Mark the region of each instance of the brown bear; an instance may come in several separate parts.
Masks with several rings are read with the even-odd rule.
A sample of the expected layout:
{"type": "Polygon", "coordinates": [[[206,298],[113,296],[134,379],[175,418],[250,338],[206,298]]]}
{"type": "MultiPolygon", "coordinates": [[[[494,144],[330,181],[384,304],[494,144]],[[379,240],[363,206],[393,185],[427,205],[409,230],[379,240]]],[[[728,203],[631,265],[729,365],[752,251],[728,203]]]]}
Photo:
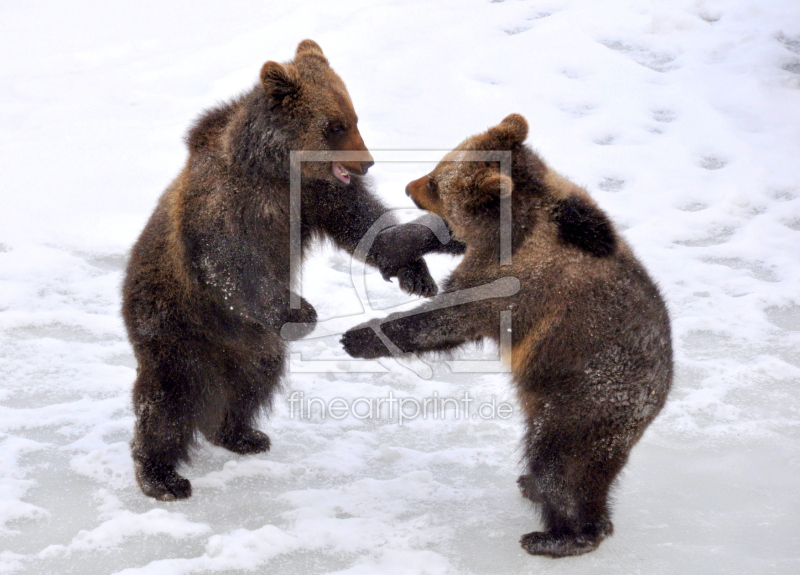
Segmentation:
{"type": "MultiPolygon", "coordinates": [[[[278,334],[285,323],[313,328],[317,312],[293,291],[290,239],[290,151],[350,151],[351,161],[301,162],[300,237],[303,250],[317,237],[327,237],[352,254],[364,234],[387,210],[362,177],[373,163],[357,127],[357,117],[345,86],[314,41],[300,42],[293,60],[284,64],[265,62],[257,86],[240,96],[201,115],[187,135],[188,161],[176,180],[167,188],[131,253],[123,288],[123,317],[138,364],[132,399],[136,420],[131,446],[137,481],[145,494],[164,501],[190,497],[191,483],[176,472],[176,466],[187,460],[198,430],[212,443],[241,454],[262,452],[270,447],[269,437],[253,427],[260,410],[268,407],[284,371],[286,343],[278,334]]],[[[375,242],[365,261],[378,267],[385,278],[397,276],[402,290],[430,297],[437,289],[420,255],[432,249],[459,250],[459,243],[443,247],[426,226],[409,224],[386,229],[375,242]]]]}
{"type": "Polygon", "coordinates": [[[466,255],[443,285],[444,294],[410,312],[396,314],[349,330],[342,339],[345,350],[354,357],[371,358],[391,355],[380,337],[388,338],[402,352],[444,351],[485,337],[500,342],[500,315],[511,313],[511,372],[527,428],[524,440],[524,456],[527,472],[517,480],[523,495],[540,506],[545,531],[525,534],[520,543],[531,554],[560,557],[590,552],[612,533],[608,493],[633,447],[665,402],[672,380],[672,354],[669,315],[658,289],[608,218],[583,189],[552,171],[524,142],[529,127],[522,116],[510,115],[499,125],[464,141],[427,175],[409,184],[406,191],[420,207],[440,215],[449,225],[455,237],[466,244],[466,255]],[[500,173],[497,162],[465,161],[465,152],[506,151],[511,153],[511,177],[500,173]],[[501,266],[501,210],[504,200],[510,203],[511,264],[501,266]],[[510,277],[519,279],[519,291],[503,298],[492,282],[510,277]],[[458,294],[488,283],[482,300],[458,299],[458,294]]]}

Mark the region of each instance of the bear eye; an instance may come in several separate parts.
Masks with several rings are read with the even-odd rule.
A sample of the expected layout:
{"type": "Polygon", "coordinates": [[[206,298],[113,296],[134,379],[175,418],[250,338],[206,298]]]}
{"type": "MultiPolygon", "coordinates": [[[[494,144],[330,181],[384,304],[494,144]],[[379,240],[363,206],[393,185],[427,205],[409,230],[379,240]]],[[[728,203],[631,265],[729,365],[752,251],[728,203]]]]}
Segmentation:
{"type": "Polygon", "coordinates": [[[339,123],[334,123],[329,126],[328,130],[330,134],[335,135],[342,133],[345,129],[343,125],[339,123]]]}
{"type": "Polygon", "coordinates": [[[428,190],[432,192],[436,191],[436,183],[429,175],[427,185],[428,190]]]}

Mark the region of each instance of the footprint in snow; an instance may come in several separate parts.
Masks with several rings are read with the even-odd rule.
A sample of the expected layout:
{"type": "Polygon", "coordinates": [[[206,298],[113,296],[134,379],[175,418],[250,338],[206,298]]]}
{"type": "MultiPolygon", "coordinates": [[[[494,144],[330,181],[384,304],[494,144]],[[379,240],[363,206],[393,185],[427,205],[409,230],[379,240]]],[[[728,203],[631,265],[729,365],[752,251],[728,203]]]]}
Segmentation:
{"type": "Polygon", "coordinates": [[[593,142],[598,145],[611,145],[617,140],[617,136],[609,134],[609,135],[594,139],[593,142]]]}
{"type": "Polygon", "coordinates": [[[664,123],[670,123],[674,121],[676,117],[675,112],[669,109],[657,109],[652,112],[653,119],[657,122],[664,123]]]}
{"type": "Polygon", "coordinates": [[[695,212],[707,209],[708,205],[703,203],[697,202],[692,202],[690,203],[678,208],[682,211],[695,212]]]}
{"type": "Polygon", "coordinates": [[[706,247],[724,244],[732,237],[736,229],[732,227],[722,227],[715,230],[709,235],[705,237],[697,239],[682,240],[676,241],[673,243],[689,247],[706,247]]]}
{"type": "Polygon", "coordinates": [[[736,270],[746,270],[755,278],[762,281],[773,283],[781,281],[774,270],[759,262],[747,261],[740,258],[727,258],[709,257],[707,258],[701,258],[703,262],[721,265],[736,270]]]}
{"type": "Polygon", "coordinates": [[[610,49],[624,54],[635,62],[652,70],[662,73],[678,68],[673,63],[676,57],[667,53],[659,53],[639,46],[629,45],[617,40],[601,40],[600,43],[610,49]]]}
{"type": "Polygon", "coordinates": [[[800,60],[794,60],[787,63],[782,66],[782,69],[791,73],[796,74],[800,74],[800,60]]]}
{"type": "Polygon", "coordinates": [[[800,54],[800,37],[795,38],[791,38],[787,37],[780,33],[777,37],[778,42],[784,45],[785,48],[790,51],[795,53],[800,54]]]}
{"type": "Polygon", "coordinates": [[[800,231],[800,219],[794,219],[792,220],[788,220],[783,222],[784,224],[785,225],[791,229],[796,231],[800,231]]]}
{"type": "Polygon", "coordinates": [[[791,201],[797,198],[796,190],[789,188],[784,189],[780,189],[772,190],[769,195],[774,199],[780,201],[791,201]]]}
{"type": "Polygon", "coordinates": [[[604,177],[597,185],[598,188],[604,191],[609,192],[618,192],[624,188],[625,184],[625,180],[619,178],[609,177],[604,177]]]}
{"type": "Polygon", "coordinates": [[[699,162],[699,166],[707,170],[716,170],[720,169],[724,167],[728,164],[728,160],[715,156],[703,156],[699,162]]]}

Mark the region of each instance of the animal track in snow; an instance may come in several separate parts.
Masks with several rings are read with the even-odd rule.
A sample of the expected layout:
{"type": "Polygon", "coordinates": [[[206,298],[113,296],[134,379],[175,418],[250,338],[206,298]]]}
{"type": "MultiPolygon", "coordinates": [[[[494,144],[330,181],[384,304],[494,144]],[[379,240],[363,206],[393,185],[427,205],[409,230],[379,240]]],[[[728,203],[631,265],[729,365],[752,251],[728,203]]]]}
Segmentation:
{"type": "Polygon", "coordinates": [[[617,178],[609,177],[604,177],[597,185],[598,188],[604,191],[609,192],[618,192],[623,188],[625,184],[625,180],[617,178]]]}
{"type": "Polygon", "coordinates": [[[714,156],[705,156],[700,159],[699,166],[707,170],[715,170],[720,169],[724,167],[728,164],[728,160],[714,156]]]}
{"type": "Polygon", "coordinates": [[[788,227],[796,231],[800,231],[800,219],[794,219],[786,221],[782,222],[788,227]]]}
{"type": "Polygon", "coordinates": [[[741,269],[749,271],[753,277],[759,280],[772,283],[780,281],[780,279],[773,270],[765,266],[759,262],[751,262],[738,258],[724,258],[708,257],[701,260],[708,263],[718,264],[737,270],[741,269]]]}
{"type": "Polygon", "coordinates": [[[782,69],[791,73],[796,74],[800,74],[800,60],[794,60],[787,63],[782,66],[782,69]]]}
{"type": "Polygon", "coordinates": [[[790,188],[786,188],[784,189],[775,189],[770,192],[770,196],[774,199],[780,201],[791,201],[797,198],[797,196],[794,189],[790,188]]]}
{"type": "Polygon", "coordinates": [[[559,107],[561,110],[572,115],[577,117],[581,117],[585,116],[589,114],[596,109],[596,106],[592,104],[585,104],[567,104],[559,107]]]}
{"type": "Polygon", "coordinates": [[[723,228],[718,228],[710,235],[706,237],[698,239],[682,240],[674,242],[677,244],[689,247],[704,247],[725,244],[735,232],[735,228],[729,227],[721,227],[723,228]]]}
{"type": "Polygon", "coordinates": [[[800,38],[788,38],[782,34],[778,34],[777,40],[788,50],[795,53],[800,54],[800,38]]]}
{"type": "Polygon", "coordinates": [[[677,68],[677,66],[672,64],[675,60],[675,56],[665,53],[658,53],[642,47],[625,44],[619,41],[601,40],[600,43],[610,49],[623,53],[635,62],[652,70],[663,73],[677,68]]]}
{"type": "Polygon", "coordinates": [[[652,114],[655,121],[663,123],[669,123],[674,121],[676,116],[674,111],[667,109],[657,109],[659,110],[654,110],[652,114]]]}
{"type": "Polygon", "coordinates": [[[700,211],[708,208],[708,205],[698,202],[693,202],[678,208],[683,211],[692,212],[700,211]]]}
{"type": "Polygon", "coordinates": [[[600,138],[593,139],[593,142],[598,145],[611,145],[617,140],[617,136],[609,134],[600,138]]]}

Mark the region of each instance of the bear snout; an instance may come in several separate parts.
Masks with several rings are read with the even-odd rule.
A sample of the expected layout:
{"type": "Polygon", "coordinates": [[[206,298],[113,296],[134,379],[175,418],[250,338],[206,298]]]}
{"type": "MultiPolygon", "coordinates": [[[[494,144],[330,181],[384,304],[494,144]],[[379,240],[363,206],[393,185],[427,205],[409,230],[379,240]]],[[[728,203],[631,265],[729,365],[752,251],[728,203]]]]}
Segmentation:
{"type": "Polygon", "coordinates": [[[430,179],[427,175],[409,183],[405,189],[406,195],[410,197],[418,208],[427,210],[435,213],[439,213],[438,207],[438,203],[430,194],[429,185],[430,179]]]}
{"type": "Polygon", "coordinates": [[[361,176],[365,175],[370,167],[374,165],[374,161],[370,159],[370,160],[363,162],[339,162],[339,164],[345,168],[349,172],[361,176]]]}

